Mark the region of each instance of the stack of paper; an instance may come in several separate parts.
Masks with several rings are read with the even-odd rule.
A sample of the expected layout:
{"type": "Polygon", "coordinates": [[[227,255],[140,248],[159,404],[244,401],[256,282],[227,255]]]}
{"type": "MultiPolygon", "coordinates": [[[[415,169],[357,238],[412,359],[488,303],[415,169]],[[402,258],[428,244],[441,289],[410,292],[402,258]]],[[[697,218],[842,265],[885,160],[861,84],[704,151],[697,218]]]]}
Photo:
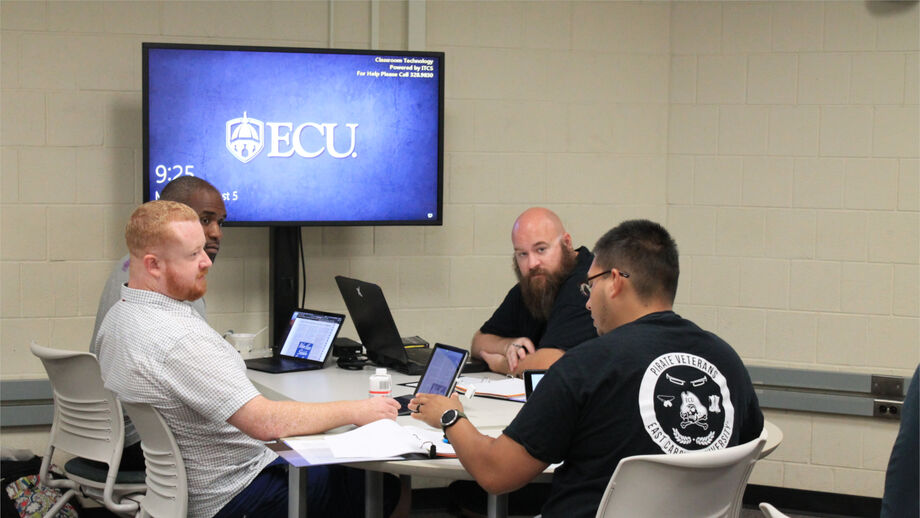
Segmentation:
{"type": "Polygon", "coordinates": [[[413,426],[402,426],[393,420],[383,419],[341,434],[322,436],[292,437],[282,440],[312,465],[384,460],[399,460],[401,455],[415,453],[431,455],[433,446],[435,455],[452,457],[456,456],[454,449],[449,443],[444,443],[442,432],[432,429],[425,429],[413,426]]]}
{"type": "Polygon", "coordinates": [[[458,380],[456,386],[457,392],[464,393],[468,391],[474,391],[476,396],[490,397],[518,401],[524,401],[525,393],[524,380],[519,378],[505,378],[499,379],[481,378],[466,376],[461,376],[458,380]]]}

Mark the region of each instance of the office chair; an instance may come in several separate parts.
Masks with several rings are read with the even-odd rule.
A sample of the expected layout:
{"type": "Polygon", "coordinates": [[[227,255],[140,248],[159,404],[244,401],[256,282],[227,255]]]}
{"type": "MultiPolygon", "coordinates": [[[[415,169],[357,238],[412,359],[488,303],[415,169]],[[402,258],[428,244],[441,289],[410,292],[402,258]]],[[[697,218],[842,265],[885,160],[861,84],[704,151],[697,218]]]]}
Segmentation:
{"type": "Polygon", "coordinates": [[[765,502],[759,503],[759,507],[763,514],[765,518],[788,518],[788,516],[780,511],[770,504],[765,502]]]}
{"type": "Polygon", "coordinates": [[[145,403],[126,403],[122,404],[141,437],[141,446],[145,457],[147,493],[141,500],[139,517],[167,518],[187,515],[188,490],[185,466],[178,446],[164,419],[154,407],[145,403]]]}
{"type": "Polygon", "coordinates": [[[124,424],[121,406],[113,394],[104,388],[99,366],[95,356],[87,352],[55,350],[32,343],[30,349],[42,362],[53,388],[54,414],[48,450],[42,462],[39,477],[42,484],[66,491],[45,517],[53,517],[77,492],[101,502],[108,510],[121,515],[132,515],[138,510],[138,504],[134,499],[145,492],[144,473],[140,471],[118,471],[124,442],[124,424]],[[50,468],[53,453],[59,449],[78,456],[64,464],[64,480],[51,477],[50,468]],[[87,461],[95,461],[108,464],[105,470],[87,461]]]}
{"type": "Polygon", "coordinates": [[[611,478],[597,511],[596,518],[608,518],[626,516],[633,518],[674,517],[700,517],[735,518],[739,516],[744,490],[751,471],[766,441],[767,433],[765,429],[759,438],[744,444],[720,450],[669,455],[641,455],[628,457],[620,461],[611,478]]]}

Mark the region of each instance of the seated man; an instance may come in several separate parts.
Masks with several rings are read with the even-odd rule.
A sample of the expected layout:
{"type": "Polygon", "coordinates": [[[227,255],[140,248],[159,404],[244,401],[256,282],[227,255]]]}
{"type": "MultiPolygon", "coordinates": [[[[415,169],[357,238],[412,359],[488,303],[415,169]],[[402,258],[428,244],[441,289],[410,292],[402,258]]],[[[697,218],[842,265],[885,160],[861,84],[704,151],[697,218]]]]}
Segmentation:
{"type": "MultiPolygon", "coordinates": [[[[161,192],[160,199],[187,204],[199,214],[199,220],[207,240],[205,250],[212,262],[216,260],[222,237],[222,226],[227,215],[221,194],[215,187],[205,180],[191,176],[181,176],[167,184],[161,192]]],[[[108,311],[121,297],[121,287],[128,282],[129,255],[125,255],[118,262],[108,279],[100,298],[89,352],[96,353],[95,346],[97,334],[104,318],[108,311]]],[[[206,318],[204,297],[192,302],[192,306],[202,317],[206,318]]]]}
{"type": "MultiPolygon", "coordinates": [[[[395,419],[399,405],[394,399],[382,398],[315,404],[271,401],[262,396],[248,379],[241,355],[202,319],[189,303],[202,297],[207,289],[206,275],[212,263],[205,250],[207,242],[196,212],[184,204],[168,201],[147,202],[134,211],[126,228],[126,240],[130,255],[128,284],[122,288],[121,299],[109,311],[102,324],[96,343],[105,386],[124,401],[149,403],[162,414],[179,445],[187,472],[189,495],[189,516],[287,516],[287,479],[276,455],[262,442],[286,436],[318,433],[347,424],[364,424],[383,418],[395,419]]],[[[322,495],[307,502],[320,515],[329,511],[318,501],[322,495]]],[[[335,499],[327,503],[339,512],[345,503],[335,499]]]]}
{"type": "Polygon", "coordinates": [[[649,220],[624,221],[602,237],[594,248],[595,257],[582,286],[589,298],[587,304],[600,336],[566,353],[549,370],[517,416],[497,439],[482,434],[464,417],[458,397],[418,395],[409,405],[418,411],[414,416],[433,426],[441,426],[466,470],[490,493],[504,493],[528,483],[551,463],[564,462],[554,473],[551,491],[542,511],[543,517],[594,517],[612,473],[622,458],[635,455],[720,449],[757,439],[763,428],[763,417],[747,371],[735,351],[724,341],[671,311],[678,283],[679,269],[677,247],[665,229],[649,220]]]}
{"type": "Polygon", "coordinates": [[[918,448],[920,448],[920,365],[913,374],[903,401],[899,431],[892,449],[886,473],[880,518],[915,518],[920,516],[920,464],[918,464],[918,448]]]}
{"type": "MultiPolygon", "coordinates": [[[[227,215],[221,194],[214,186],[202,179],[191,176],[182,176],[170,182],[162,189],[161,200],[174,201],[188,205],[198,213],[199,220],[206,237],[205,251],[212,262],[216,259],[222,237],[222,226],[227,215]]],[[[121,297],[121,289],[128,281],[129,255],[125,255],[119,261],[107,280],[99,301],[92,339],[90,345],[90,352],[97,355],[96,341],[100,326],[109,310],[121,297]]],[[[130,420],[126,415],[124,449],[120,466],[121,470],[144,470],[145,466],[143,455],[140,446],[140,438],[130,420]]],[[[206,307],[204,297],[191,302],[192,308],[204,318],[206,307]]]]}
{"type": "Polygon", "coordinates": [[[584,307],[585,298],[579,291],[579,286],[594,256],[585,248],[574,249],[571,237],[565,230],[557,215],[546,208],[531,208],[522,213],[514,223],[511,234],[514,251],[513,264],[519,283],[513,287],[488,321],[474,334],[471,350],[472,356],[483,359],[494,372],[520,374],[527,369],[545,369],[561,357],[566,350],[597,336],[592,326],[589,312],[584,307]]]}

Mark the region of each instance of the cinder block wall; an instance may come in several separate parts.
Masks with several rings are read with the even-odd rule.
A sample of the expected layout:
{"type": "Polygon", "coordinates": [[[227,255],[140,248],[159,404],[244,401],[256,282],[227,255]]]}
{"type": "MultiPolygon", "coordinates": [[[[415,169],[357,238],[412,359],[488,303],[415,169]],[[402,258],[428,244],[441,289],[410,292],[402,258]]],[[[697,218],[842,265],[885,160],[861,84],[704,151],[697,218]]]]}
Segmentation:
{"type": "MultiPolygon", "coordinates": [[[[908,375],[920,360],[918,202],[918,126],[918,60],[920,10],[915,2],[679,2],[670,9],[670,119],[668,143],[668,223],[682,249],[682,274],[678,310],[732,343],[749,364],[908,375]]],[[[897,424],[866,418],[850,418],[782,412],[766,413],[785,433],[784,445],[754,469],[752,483],[879,497],[897,424]]]]}
{"type": "MultiPolygon", "coordinates": [[[[920,359],[918,123],[918,5],[909,2],[427,2],[426,49],[446,51],[445,225],[441,227],[307,228],[303,232],[307,258],[307,306],[345,310],[331,277],[343,273],[382,284],[402,332],[463,346],[512,284],[509,235],[513,218],[528,205],[546,205],[560,213],[577,243],[591,246],[600,234],[624,218],[645,217],[664,222],[674,232],[683,256],[677,310],[729,340],[749,363],[907,375],[920,359]]],[[[43,377],[41,366],[28,355],[28,341],[80,350],[88,347],[99,291],[115,260],[123,254],[122,223],[140,199],[141,138],[140,41],[158,41],[326,47],[330,36],[328,2],[5,2],[0,3],[0,201],[0,375],[5,379],[43,377]]],[[[878,497],[896,424],[865,419],[769,412],[786,436],[783,446],[755,470],[752,482],[878,497]]],[[[267,323],[267,230],[229,228],[209,284],[209,320],[216,329],[257,330],[267,323]]],[[[334,2],[333,46],[368,49],[372,27],[368,2],[334,2]]],[[[407,3],[381,2],[380,48],[407,48],[407,3]]],[[[45,430],[4,428],[2,444],[44,449],[45,430]]]]}

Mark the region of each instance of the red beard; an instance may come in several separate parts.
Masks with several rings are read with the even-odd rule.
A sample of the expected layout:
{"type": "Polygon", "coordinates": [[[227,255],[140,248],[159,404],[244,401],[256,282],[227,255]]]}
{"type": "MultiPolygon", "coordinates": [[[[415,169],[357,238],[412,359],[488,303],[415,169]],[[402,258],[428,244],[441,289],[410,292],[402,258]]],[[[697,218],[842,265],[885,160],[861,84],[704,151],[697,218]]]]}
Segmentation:
{"type": "Polygon", "coordinates": [[[168,273],[166,277],[166,285],[168,292],[173,299],[184,301],[194,301],[203,297],[207,290],[207,282],[206,275],[208,271],[207,268],[196,277],[194,283],[183,285],[173,273],[168,273]]]}

